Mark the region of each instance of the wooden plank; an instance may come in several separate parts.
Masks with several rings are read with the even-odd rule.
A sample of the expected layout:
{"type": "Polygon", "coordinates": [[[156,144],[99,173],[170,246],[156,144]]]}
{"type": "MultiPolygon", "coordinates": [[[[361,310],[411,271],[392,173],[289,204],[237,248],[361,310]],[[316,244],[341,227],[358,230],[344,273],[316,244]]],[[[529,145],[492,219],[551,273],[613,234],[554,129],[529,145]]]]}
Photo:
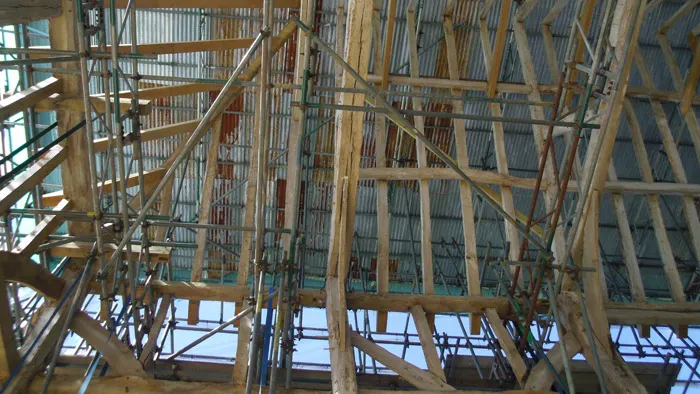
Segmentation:
{"type": "Polygon", "coordinates": [[[509,363],[517,379],[521,386],[525,384],[524,379],[527,373],[527,367],[516,347],[510,335],[502,323],[498,313],[495,309],[489,308],[484,312],[487,318],[493,331],[497,338],[501,348],[504,352],[509,363]]]}
{"type": "Polygon", "coordinates": [[[101,353],[107,362],[109,362],[110,368],[116,376],[131,376],[145,378],[146,375],[140,362],[135,358],[131,349],[124,343],[119,340],[117,336],[113,335],[98,322],[83,311],[78,311],[71,322],[70,329],[85,340],[87,343],[101,353]]]}
{"type": "MultiPolygon", "coordinates": [[[[202,119],[196,119],[194,120],[188,121],[142,130],[140,133],[141,142],[148,142],[181,134],[190,133],[194,131],[202,119]]],[[[95,152],[101,152],[109,150],[109,143],[108,138],[99,138],[94,141],[95,152]]],[[[133,140],[128,139],[123,140],[124,146],[132,145],[133,140]]]]}
{"type": "Polygon", "coordinates": [[[5,281],[7,279],[4,273],[6,264],[0,264],[0,355],[0,379],[7,379],[10,375],[18,363],[20,358],[15,337],[14,331],[13,314],[10,305],[5,281]]]}
{"type": "Polygon", "coordinates": [[[700,40],[695,40],[697,41],[693,52],[694,54],[692,63],[686,76],[685,85],[681,102],[681,114],[684,116],[690,111],[700,78],[700,40]]]}
{"type": "MultiPolygon", "coordinates": [[[[235,8],[263,8],[263,0],[211,0],[204,4],[195,0],[141,0],[136,8],[201,8],[202,5],[206,5],[206,8],[222,9],[235,8]]],[[[275,8],[298,8],[301,0],[276,0],[273,4],[275,8]]],[[[127,8],[129,0],[115,0],[115,4],[116,8],[127,8]]],[[[109,7],[109,0],[105,0],[105,7],[109,7]]]]}
{"type": "Polygon", "coordinates": [[[4,0],[0,6],[0,25],[5,25],[24,24],[35,21],[55,17],[61,14],[61,0],[35,0],[31,1],[21,0],[4,0]]]}
{"type": "MultiPolygon", "coordinates": [[[[460,202],[465,249],[465,269],[469,294],[477,296],[481,294],[481,289],[474,217],[472,194],[471,186],[464,181],[460,181],[460,202]]],[[[452,18],[446,15],[443,20],[443,26],[448,64],[448,69],[451,80],[459,80],[460,74],[457,56],[457,49],[452,18]]],[[[469,172],[469,160],[466,136],[466,122],[462,119],[454,119],[453,123],[458,165],[465,173],[469,172]]],[[[473,314],[470,318],[470,334],[479,335],[481,328],[481,316],[473,314]]],[[[463,103],[455,99],[452,103],[454,113],[463,113],[463,103]]],[[[452,89],[451,94],[461,94],[460,90],[452,89]]],[[[453,170],[449,173],[456,174],[453,170]]]]}
{"type": "MultiPolygon", "coordinates": [[[[218,116],[213,122],[211,131],[204,177],[202,185],[198,222],[204,224],[209,224],[211,215],[214,189],[214,185],[218,171],[218,161],[219,155],[220,137],[222,129],[222,117],[218,116]]],[[[191,270],[191,281],[201,281],[204,262],[207,252],[207,238],[209,230],[205,228],[197,228],[195,240],[197,247],[195,252],[191,270]]],[[[188,305],[188,324],[195,325],[199,322],[199,302],[191,301],[188,305]]]]}
{"type": "Polygon", "coordinates": [[[49,236],[57,230],[63,222],[64,218],[60,214],[61,211],[70,209],[71,203],[69,200],[62,199],[52,210],[58,213],[54,215],[48,215],[43,218],[30,233],[26,235],[16,247],[12,249],[12,253],[30,256],[34,253],[39,245],[47,240],[49,236]]]}
{"type": "Polygon", "coordinates": [[[506,36],[509,23],[512,0],[504,0],[499,3],[501,7],[495,41],[493,48],[493,55],[490,67],[487,71],[488,72],[487,81],[487,93],[488,97],[495,97],[496,91],[497,83],[501,67],[506,36]]]}
{"type": "MultiPolygon", "coordinates": [[[[230,38],[210,40],[190,41],[138,44],[136,53],[143,54],[156,54],[154,55],[185,53],[209,51],[220,51],[240,49],[246,49],[250,47],[254,41],[254,37],[245,37],[243,38],[230,38]]],[[[132,53],[131,44],[121,44],[118,49],[118,53],[132,53]]],[[[111,46],[107,46],[106,52],[111,52],[111,46]]]]}
{"type": "Polygon", "coordinates": [[[421,369],[405,361],[399,357],[391,353],[362,336],[358,332],[350,331],[350,339],[353,346],[366,353],[371,357],[396,373],[410,384],[421,390],[448,391],[452,391],[455,389],[430,372],[421,369]]]}
{"type": "Polygon", "coordinates": [[[143,346],[141,355],[139,359],[142,365],[147,368],[154,360],[151,354],[156,347],[160,332],[166,319],[167,314],[170,309],[171,300],[171,296],[166,294],[161,300],[161,302],[153,320],[152,324],[148,333],[148,338],[146,344],[143,346]]]}
{"type": "MultiPolygon", "coordinates": [[[[144,171],[144,182],[147,187],[150,185],[157,185],[161,180],[167,169],[165,168],[159,168],[157,169],[144,171]]],[[[56,206],[62,202],[66,197],[63,190],[49,193],[42,195],[42,204],[45,206],[56,206]]],[[[128,175],[127,180],[127,188],[138,186],[139,182],[137,173],[128,175]]],[[[113,184],[111,180],[108,180],[103,182],[98,182],[98,187],[102,187],[105,194],[111,193],[113,188],[113,184]]],[[[121,179],[117,179],[117,185],[116,183],[117,190],[120,190],[121,179]]]]}
{"type": "Polygon", "coordinates": [[[0,213],[5,214],[23,195],[27,193],[38,184],[61,163],[67,157],[67,152],[62,146],[54,146],[44,154],[33,164],[24,171],[18,175],[0,191],[0,213]]]}
{"type": "Polygon", "coordinates": [[[60,93],[62,88],[61,83],[58,79],[51,77],[38,83],[26,89],[0,101],[0,123],[7,119],[14,114],[23,110],[27,109],[54,94],[60,93]]]}
{"type": "MultiPolygon", "coordinates": [[[[88,258],[91,254],[93,242],[71,242],[56,246],[50,249],[51,256],[79,258],[88,258]]],[[[170,263],[170,253],[171,247],[155,246],[149,246],[149,252],[152,263],[170,263]]],[[[106,258],[110,258],[114,250],[116,250],[116,245],[112,243],[105,243],[104,248],[106,258]]],[[[141,249],[141,245],[132,244],[132,258],[138,258],[141,249]]],[[[126,250],[124,250],[124,257],[126,260],[126,250]]]]}
{"type": "Polygon", "coordinates": [[[411,307],[411,312],[424,355],[429,372],[440,379],[441,381],[446,382],[445,374],[439,358],[437,349],[432,336],[433,330],[426,317],[425,312],[421,305],[415,305],[411,307]]]}
{"type": "MultiPolygon", "coordinates": [[[[430,212],[430,201],[429,180],[419,180],[419,184],[421,251],[422,274],[423,294],[434,294],[434,284],[431,219],[430,212]]],[[[415,1],[412,1],[407,11],[407,34],[408,38],[410,73],[412,78],[419,78],[418,40],[417,36],[415,16],[415,1]]],[[[426,146],[421,142],[416,139],[416,155],[419,169],[428,167],[426,146]]],[[[424,125],[424,118],[421,116],[414,116],[414,125],[420,134],[425,134],[424,125]]],[[[422,111],[422,98],[415,96],[412,100],[412,106],[413,110],[422,111]]],[[[411,88],[414,93],[420,93],[420,88],[414,86],[411,88]]],[[[428,320],[433,320],[430,316],[428,320]]]]}
{"type": "Polygon", "coordinates": [[[554,382],[554,375],[552,372],[552,368],[560,375],[566,361],[571,359],[581,351],[581,345],[573,333],[569,332],[552,347],[546,354],[546,359],[541,359],[531,370],[523,390],[549,390],[554,382]],[[566,348],[566,355],[563,354],[562,347],[566,348]]]}

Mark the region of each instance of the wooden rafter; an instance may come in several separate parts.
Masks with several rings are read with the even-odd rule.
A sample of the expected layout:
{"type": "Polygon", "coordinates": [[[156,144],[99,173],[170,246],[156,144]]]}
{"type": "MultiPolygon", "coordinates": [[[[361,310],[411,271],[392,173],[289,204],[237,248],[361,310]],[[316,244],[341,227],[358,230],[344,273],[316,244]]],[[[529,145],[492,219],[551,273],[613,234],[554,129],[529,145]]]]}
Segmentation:
{"type": "Polygon", "coordinates": [[[41,243],[45,242],[60,226],[64,220],[60,213],[62,211],[70,209],[71,205],[71,201],[63,199],[53,209],[57,214],[45,216],[36,226],[32,231],[23,238],[19,244],[12,249],[12,253],[21,254],[25,256],[29,256],[33,254],[41,243]]]}
{"type": "Polygon", "coordinates": [[[14,114],[35,105],[53,94],[60,93],[62,88],[61,83],[58,79],[51,77],[26,89],[0,101],[0,123],[7,119],[14,114]]]}

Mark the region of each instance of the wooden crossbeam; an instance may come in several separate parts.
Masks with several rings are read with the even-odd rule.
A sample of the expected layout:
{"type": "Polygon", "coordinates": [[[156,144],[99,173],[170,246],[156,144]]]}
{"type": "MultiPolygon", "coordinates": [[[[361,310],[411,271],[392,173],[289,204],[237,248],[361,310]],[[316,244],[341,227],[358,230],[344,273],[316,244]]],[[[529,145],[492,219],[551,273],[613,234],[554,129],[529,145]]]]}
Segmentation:
{"type": "Polygon", "coordinates": [[[57,213],[53,215],[48,215],[43,218],[30,233],[26,235],[16,247],[12,249],[12,253],[28,256],[33,254],[41,243],[45,242],[60,226],[63,222],[63,218],[60,214],[60,212],[70,209],[71,201],[63,199],[52,209],[57,213]]]}
{"type": "MultiPolygon", "coordinates": [[[[82,96],[73,96],[65,94],[52,94],[47,98],[35,104],[36,111],[65,111],[82,113],[84,110],[83,100],[82,96]]],[[[100,113],[104,113],[106,109],[107,103],[104,97],[92,97],[91,102],[96,112],[100,113]]],[[[150,114],[152,108],[152,104],[150,100],[140,99],[138,111],[140,115],[146,115],[150,114]]],[[[119,104],[120,114],[124,114],[131,109],[131,99],[120,97],[119,104]]],[[[114,111],[115,107],[112,102],[111,110],[114,111]]]]}
{"type": "MultiPolygon", "coordinates": [[[[190,133],[194,131],[202,119],[196,119],[194,120],[188,121],[142,130],[140,133],[140,138],[141,142],[148,142],[181,134],[190,133]]],[[[95,152],[100,152],[107,151],[109,147],[109,142],[108,138],[99,138],[94,141],[95,152]]],[[[133,141],[130,139],[125,139],[123,142],[125,146],[131,145],[133,141]]]]}
{"type": "MultiPolygon", "coordinates": [[[[165,168],[159,168],[157,169],[144,171],[144,182],[147,186],[156,184],[161,180],[167,169],[165,168]]],[[[65,197],[63,189],[58,191],[49,193],[42,195],[42,204],[45,206],[56,206],[64,200],[65,197]]],[[[139,182],[138,173],[128,175],[127,180],[127,188],[138,186],[139,182]]],[[[102,187],[105,194],[111,193],[113,188],[113,184],[111,180],[108,180],[104,182],[98,182],[98,188],[102,187]]],[[[121,179],[118,179],[116,184],[117,190],[120,190],[121,179]]]]}
{"type": "Polygon", "coordinates": [[[438,377],[432,373],[421,369],[407,362],[360,335],[358,332],[350,331],[349,335],[352,345],[366,353],[371,357],[396,373],[408,382],[421,390],[448,391],[453,391],[454,389],[438,377]]]}
{"type": "Polygon", "coordinates": [[[66,158],[67,152],[60,146],[55,146],[42,155],[38,160],[23,172],[16,177],[0,191],[0,214],[7,213],[14,203],[38,184],[66,158]]]}
{"type": "MultiPolygon", "coordinates": [[[[222,9],[237,8],[262,8],[263,4],[263,0],[209,0],[204,4],[195,0],[143,0],[138,3],[137,8],[201,8],[201,6],[206,6],[206,8],[222,9]]],[[[298,8],[301,0],[277,0],[273,3],[275,8],[298,8]]],[[[129,2],[128,0],[116,0],[115,3],[116,8],[126,8],[129,2]]],[[[109,0],[105,0],[105,7],[109,7],[109,0]]]]}
{"type": "Polygon", "coordinates": [[[146,375],[140,362],[135,358],[131,349],[124,343],[119,340],[117,336],[113,335],[98,322],[83,311],[78,311],[71,322],[70,329],[82,338],[105,358],[114,374],[118,376],[125,376],[145,378],[146,375]]]}
{"type": "Polygon", "coordinates": [[[60,93],[62,88],[61,83],[58,79],[51,77],[22,91],[0,101],[0,124],[14,114],[35,105],[53,94],[60,93]]]}

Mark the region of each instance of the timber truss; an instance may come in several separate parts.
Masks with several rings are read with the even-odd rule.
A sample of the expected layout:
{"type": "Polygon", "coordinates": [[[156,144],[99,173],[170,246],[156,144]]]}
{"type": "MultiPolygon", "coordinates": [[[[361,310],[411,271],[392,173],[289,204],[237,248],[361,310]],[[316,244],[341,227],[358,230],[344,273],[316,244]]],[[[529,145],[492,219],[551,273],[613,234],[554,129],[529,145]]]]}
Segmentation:
{"type": "Polygon", "coordinates": [[[38,0],[31,5],[13,0],[0,5],[4,88],[0,103],[3,139],[0,163],[0,214],[3,218],[0,276],[7,289],[0,296],[0,393],[41,392],[159,393],[191,391],[297,393],[475,392],[480,389],[636,393],[700,385],[697,326],[700,322],[700,218],[700,125],[698,121],[700,61],[700,1],[644,0],[386,0],[206,0],[38,0]],[[139,43],[145,37],[172,36],[165,26],[181,23],[174,30],[192,31],[196,40],[139,43]],[[203,342],[230,336],[224,350],[201,351],[203,342]],[[321,355],[305,353],[323,340],[321,355]]]}

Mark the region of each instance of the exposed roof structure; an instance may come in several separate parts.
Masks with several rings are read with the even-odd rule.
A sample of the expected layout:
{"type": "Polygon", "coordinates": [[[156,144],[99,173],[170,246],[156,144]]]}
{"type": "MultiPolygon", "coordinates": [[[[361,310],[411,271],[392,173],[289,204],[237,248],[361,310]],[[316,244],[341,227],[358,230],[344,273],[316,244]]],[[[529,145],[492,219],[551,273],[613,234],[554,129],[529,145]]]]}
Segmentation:
{"type": "MultiPolygon", "coordinates": [[[[660,346],[681,348],[671,356],[681,366],[674,372],[661,370],[666,390],[700,383],[692,325],[700,324],[700,220],[700,138],[698,84],[700,76],[700,2],[668,0],[388,0],[267,0],[194,2],[190,0],[39,1],[41,6],[0,5],[6,91],[0,106],[4,143],[1,171],[0,211],[5,216],[3,260],[20,261],[27,270],[1,267],[10,283],[6,322],[0,321],[6,356],[0,366],[5,391],[41,387],[41,370],[58,392],[79,387],[54,372],[55,364],[83,365],[84,360],[66,358],[69,347],[82,357],[100,354],[113,366],[110,375],[203,381],[222,372],[187,362],[234,360],[233,383],[241,387],[275,383],[277,358],[260,343],[265,336],[288,368],[315,369],[312,360],[292,364],[289,342],[305,350],[303,310],[322,307],[327,314],[310,320],[329,344],[320,364],[329,364],[331,376],[293,370],[287,382],[306,390],[305,378],[344,393],[392,387],[382,377],[357,377],[355,370],[368,374],[367,354],[382,366],[372,376],[393,370],[404,384],[424,390],[494,388],[485,382],[497,380],[501,388],[573,391],[568,363],[560,352],[581,353],[600,380],[599,390],[655,390],[633,376],[657,373],[650,365],[625,365],[651,354],[661,362],[660,346]],[[215,335],[236,334],[228,356],[162,347],[178,330],[198,332],[225,321],[224,302],[238,323],[215,335]],[[45,317],[74,282],[76,307],[58,306],[60,320],[49,324],[38,361],[26,357],[28,340],[40,336],[25,316],[45,317]],[[454,380],[459,348],[489,356],[492,373],[478,382],[454,380]],[[414,341],[425,355],[407,363],[377,344],[408,347],[414,341]],[[393,338],[387,312],[406,313],[405,339],[393,338]],[[268,287],[282,293],[267,309],[261,300],[268,287]],[[434,314],[450,316],[443,342],[434,314]],[[264,319],[275,309],[279,325],[266,332],[264,319]],[[347,310],[366,311],[364,322],[350,321],[347,310]],[[184,375],[163,371],[159,361],[178,366],[184,375]],[[90,345],[63,340],[70,329],[90,345]],[[20,299],[26,286],[43,295],[20,299]],[[47,358],[56,342],[65,350],[47,358]],[[103,309],[114,306],[112,323],[103,309]],[[637,341],[637,354],[624,348],[637,341]],[[221,301],[221,311],[207,301],[221,301]]],[[[159,379],[142,383],[96,380],[94,387],[117,391],[122,383],[134,390],[225,390],[224,386],[171,386],[159,379]]]]}

